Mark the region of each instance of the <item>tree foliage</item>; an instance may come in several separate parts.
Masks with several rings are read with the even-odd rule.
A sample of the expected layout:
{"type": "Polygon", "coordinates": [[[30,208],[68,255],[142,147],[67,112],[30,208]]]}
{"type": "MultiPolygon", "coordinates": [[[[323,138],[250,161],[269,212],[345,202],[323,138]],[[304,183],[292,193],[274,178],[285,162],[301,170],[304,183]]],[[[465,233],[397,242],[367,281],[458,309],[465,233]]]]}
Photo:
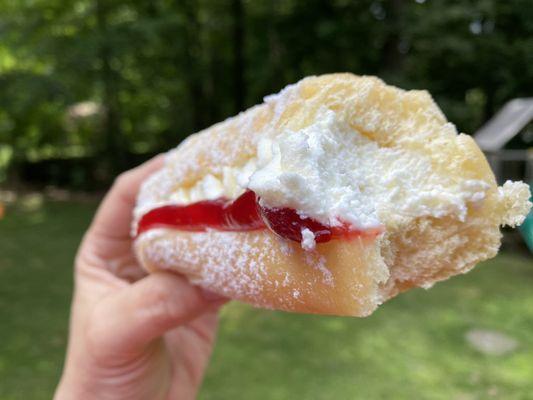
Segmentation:
{"type": "Polygon", "coordinates": [[[387,81],[407,88],[427,88],[450,118],[461,130],[471,133],[509,98],[531,95],[533,91],[533,8],[528,0],[452,0],[263,0],[19,0],[0,0],[0,143],[9,143],[18,159],[64,154],[75,149],[84,154],[98,154],[108,161],[109,170],[119,169],[126,153],[160,150],[173,146],[186,136],[261,101],[262,97],[307,75],[338,71],[379,75],[387,81]],[[88,101],[101,105],[98,123],[68,124],[68,117],[73,105],[88,101]]]}

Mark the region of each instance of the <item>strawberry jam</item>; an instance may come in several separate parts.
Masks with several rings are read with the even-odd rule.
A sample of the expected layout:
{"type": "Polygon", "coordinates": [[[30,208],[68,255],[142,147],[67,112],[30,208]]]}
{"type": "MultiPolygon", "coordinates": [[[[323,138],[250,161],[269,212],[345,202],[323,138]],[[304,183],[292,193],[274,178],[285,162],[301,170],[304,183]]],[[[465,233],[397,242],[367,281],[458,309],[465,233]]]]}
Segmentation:
{"type": "Polygon", "coordinates": [[[186,231],[198,232],[210,229],[222,231],[248,231],[268,228],[281,237],[287,239],[298,242],[302,242],[302,229],[308,229],[314,234],[316,243],[321,243],[340,238],[349,238],[366,234],[374,235],[380,232],[371,232],[354,230],[347,225],[329,227],[313,219],[300,216],[295,209],[287,208],[273,208],[265,207],[259,204],[259,199],[253,191],[248,190],[233,201],[222,198],[213,200],[206,200],[186,205],[169,205],[156,208],[146,213],[139,221],[137,235],[154,228],[163,227],[168,227],[186,231]]]}

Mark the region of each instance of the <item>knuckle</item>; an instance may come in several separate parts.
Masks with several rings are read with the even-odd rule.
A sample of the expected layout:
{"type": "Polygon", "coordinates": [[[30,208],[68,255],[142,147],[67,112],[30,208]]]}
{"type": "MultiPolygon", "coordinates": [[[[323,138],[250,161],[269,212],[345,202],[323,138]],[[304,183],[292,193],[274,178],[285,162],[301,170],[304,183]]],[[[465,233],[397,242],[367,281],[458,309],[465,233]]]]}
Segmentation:
{"type": "Polygon", "coordinates": [[[186,306],[183,302],[179,301],[173,296],[172,291],[168,284],[158,279],[149,289],[147,299],[149,318],[152,322],[152,323],[164,325],[168,323],[168,322],[180,320],[184,315],[186,311],[186,306]]]}
{"type": "Polygon", "coordinates": [[[122,187],[127,186],[129,181],[130,181],[131,173],[130,171],[126,171],[121,173],[115,178],[113,185],[113,187],[122,187]]]}
{"type": "Polygon", "coordinates": [[[159,280],[152,279],[149,283],[149,285],[146,289],[143,295],[147,297],[145,300],[148,304],[153,305],[161,304],[166,302],[168,298],[168,291],[165,285],[165,283],[159,280]]]}

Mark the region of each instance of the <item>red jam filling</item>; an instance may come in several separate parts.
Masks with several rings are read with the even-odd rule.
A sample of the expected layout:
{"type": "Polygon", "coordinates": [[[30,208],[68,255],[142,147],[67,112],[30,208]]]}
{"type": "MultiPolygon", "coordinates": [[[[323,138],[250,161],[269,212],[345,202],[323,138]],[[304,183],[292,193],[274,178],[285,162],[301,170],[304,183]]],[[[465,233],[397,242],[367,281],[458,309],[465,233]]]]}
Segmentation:
{"type": "Polygon", "coordinates": [[[302,230],[306,228],[313,232],[316,243],[323,243],[335,239],[344,238],[346,239],[363,235],[378,235],[378,231],[365,231],[355,230],[347,225],[329,227],[311,218],[301,217],[296,210],[289,208],[270,208],[260,205],[259,199],[253,191],[248,190],[233,201],[222,198],[213,200],[206,200],[186,205],[168,205],[153,209],[145,214],[139,221],[137,235],[154,228],[163,227],[168,227],[186,231],[198,232],[213,229],[221,231],[248,231],[268,228],[281,237],[287,239],[298,242],[302,241],[302,230]]]}

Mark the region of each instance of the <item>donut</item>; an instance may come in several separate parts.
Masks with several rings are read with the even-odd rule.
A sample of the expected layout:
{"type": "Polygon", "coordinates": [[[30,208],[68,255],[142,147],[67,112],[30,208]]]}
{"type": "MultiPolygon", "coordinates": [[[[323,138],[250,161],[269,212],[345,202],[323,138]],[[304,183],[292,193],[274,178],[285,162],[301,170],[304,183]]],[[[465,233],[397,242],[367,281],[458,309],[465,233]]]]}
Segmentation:
{"type": "Polygon", "coordinates": [[[166,155],[165,166],[147,179],[141,187],[134,213],[132,232],[136,257],[147,271],[171,270],[184,275],[193,283],[221,295],[260,307],[294,312],[348,316],[369,316],[381,303],[413,287],[429,288],[436,282],[467,272],[480,262],[496,255],[501,241],[500,225],[516,226],[523,221],[531,206],[529,187],[521,182],[507,182],[499,188],[484,155],[470,136],[458,133],[426,91],[406,91],[386,84],[377,77],[341,73],[308,77],[264,99],[263,103],[189,137],[166,155]]]}

